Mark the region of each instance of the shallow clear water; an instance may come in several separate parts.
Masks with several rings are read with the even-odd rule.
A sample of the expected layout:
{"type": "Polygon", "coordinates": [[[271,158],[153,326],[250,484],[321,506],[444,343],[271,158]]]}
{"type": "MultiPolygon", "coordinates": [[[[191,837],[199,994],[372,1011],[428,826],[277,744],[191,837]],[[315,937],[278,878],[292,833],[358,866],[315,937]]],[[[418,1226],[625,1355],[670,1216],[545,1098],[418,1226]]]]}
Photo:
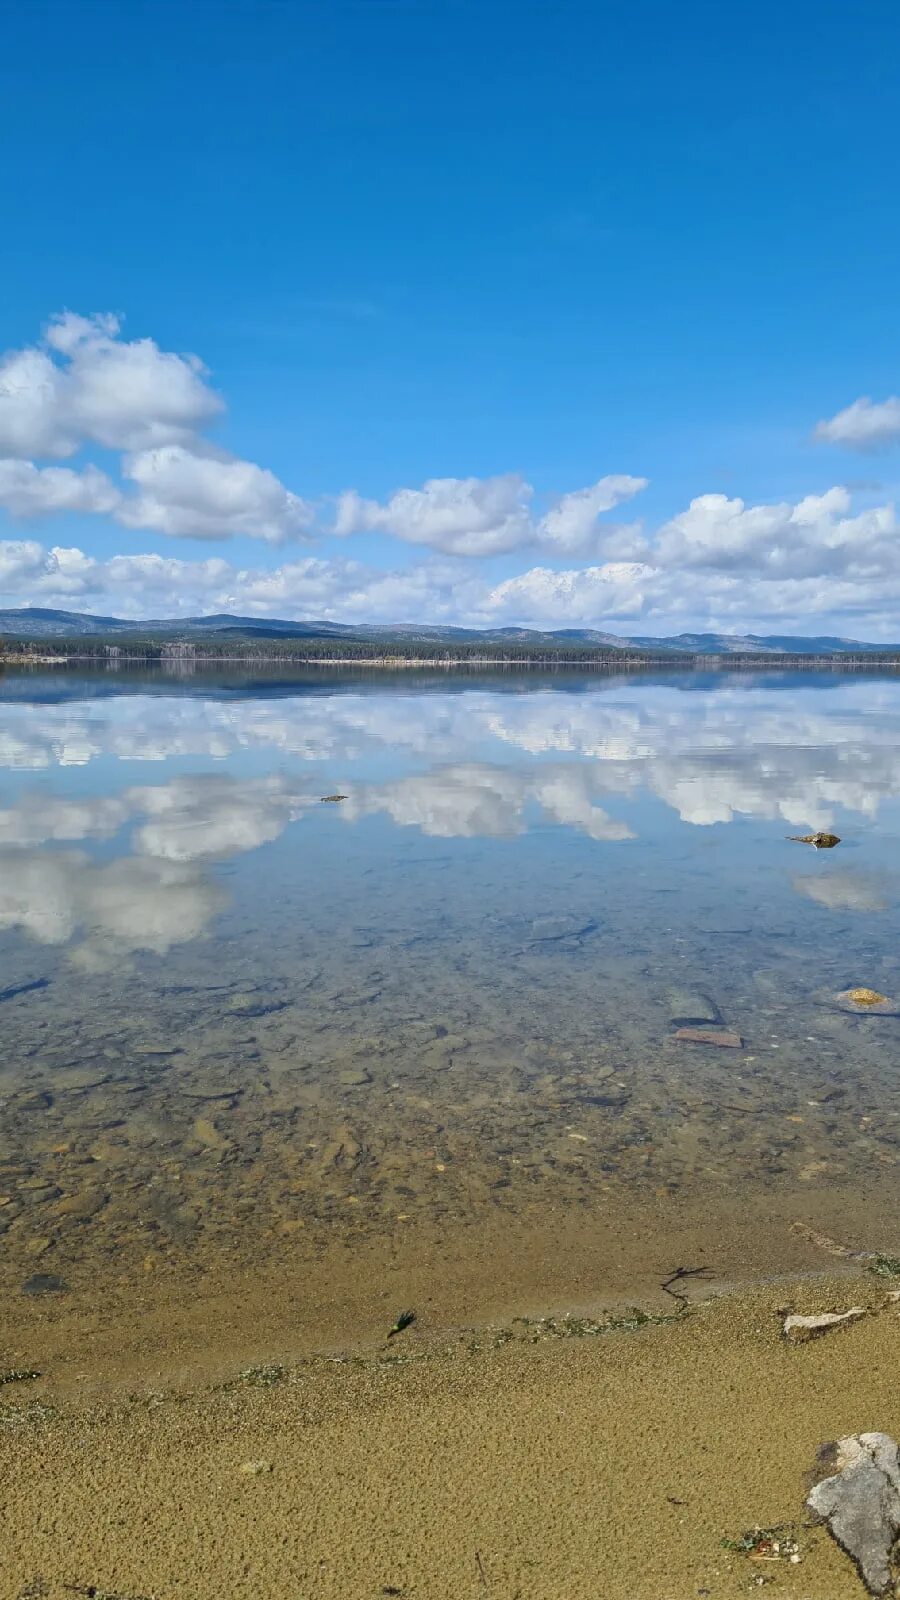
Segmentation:
{"type": "Polygon", "coordinates": [[[0,677],[0,1231],[5,1236],[0,1278],[136,1270],[156,1259],[259,1261],[291,1238],[311,1249],[409,1224],[445,1232],[497,1207],[520,1220],[545,1207],[586,1207],[617,1195],[709,1196],[710,1213],[761,1189],[885,1181],[896,1171],[900,1015],[847,1015],[834,995],[858,983],[900,1000],[900,677],[838,674],[612,676],[526,673],[232,675],[17,673],[0,677]],[[739,1034],[740,1049],[678,1041],[675,1030],[691,1020],[739,1034]],[[819,852],[785,837],[825,828],[842,836],[839,848],[819,852]]]}

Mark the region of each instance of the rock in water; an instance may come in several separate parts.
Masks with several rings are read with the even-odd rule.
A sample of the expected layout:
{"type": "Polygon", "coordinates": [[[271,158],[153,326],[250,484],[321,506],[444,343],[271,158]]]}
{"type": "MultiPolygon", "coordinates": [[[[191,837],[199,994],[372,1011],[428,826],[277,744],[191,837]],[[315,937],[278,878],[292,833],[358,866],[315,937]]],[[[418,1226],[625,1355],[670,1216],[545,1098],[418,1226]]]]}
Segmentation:
{"type": "Polygon", "coordinates": [[[710,1045],[721,1048],[741,1048],[743,1043],[742,1037],[734,1031],[722,1028],[686,1027],[679,1027],[672,1036],[677,1040],[687,1042],[710,1045]]]}
{"type": "Polygon", "coordinates": [[[807,1498],[807,1506],[826,1522],[833,1537],[856,1564],[870,1594],[883,1597],[898,1593],[893,1584],[900,1542],[900,1452],[897,1444],[888,1434],[873,1432],[848,1436],[826,1446],[819,1453],[818,1466],[829,1474],[816,1483],[807,1498]]]}
{"type": "Polygon", "coordinates": [[[789,842],[800,842],[811,845],[817,849],[829,849],[838,845],[841,841],[839,836],[825,832],[817,832],[804,836],[788,836],[789,842]]]}
{"type": "Polygon", "coordinates": [[[670,1021],[677,1025],[716,1023],[721,1021],[720,1013],[714,1001],[708,996],[698,991],[676,988],[670,988],[667,992],[667,1001],[670,1021]]]}
{"type": "Polygon", "coordinates": [[[900,1003],[868,987],[856,987],[842,992],[834,997],[839,1008],[852,1014],[863,1015],[896,1016],[900,1015],[900,1003]]]}
{"type": "Polygon", "coordinates": [[[68,1288],[68,1284],[60,1277],[54,1274],[48,1274],[38,1273],[28,1278],[22,1285],[22,1291],[25,1295],[35,1296],[54,1293],[64,1293],[68,1288]]]}
{"type": "Polygon", "coordinates": [[[363,1066],[351,1066],[339,1072],[338,1081],[342,1087],[361,1087],[372,1083],[372,1074],[363,1066]]]}

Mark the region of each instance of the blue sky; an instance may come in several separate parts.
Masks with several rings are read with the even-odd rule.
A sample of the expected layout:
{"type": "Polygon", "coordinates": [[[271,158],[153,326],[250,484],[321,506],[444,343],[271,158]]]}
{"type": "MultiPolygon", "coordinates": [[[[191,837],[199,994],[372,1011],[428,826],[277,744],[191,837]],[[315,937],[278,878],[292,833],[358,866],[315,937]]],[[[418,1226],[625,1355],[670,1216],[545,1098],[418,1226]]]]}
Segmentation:
{"type": "Polygon", "coordinates": [[[893,511],[900,456],[897,289],[900,242],[896,116],[900,15],[889,0],[857,4],[509,4],[444,0],[173,5],[163,0],[18,5],[0,65],[2,253],[0,287],[0,604],[55,604],[144,616],[224,609],[279,615],[606,627],[655,634],[703,625],[900,638],[900,527],[893,511]]]}

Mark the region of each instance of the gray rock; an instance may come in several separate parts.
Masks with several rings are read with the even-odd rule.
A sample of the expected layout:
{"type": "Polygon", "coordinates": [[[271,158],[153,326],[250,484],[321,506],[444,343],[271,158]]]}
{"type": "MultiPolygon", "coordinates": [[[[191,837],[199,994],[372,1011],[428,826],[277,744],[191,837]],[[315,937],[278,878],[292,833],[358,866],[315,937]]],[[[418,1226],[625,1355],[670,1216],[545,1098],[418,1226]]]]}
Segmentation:
{"type": "Polygon", "coordinates": [[[861,1307],[853,1307],[842,1313],[823,1313],[815,1315],[790,1314],[785,1318],[782,1330],[785,1336],[793,1342],[803,1342],[865,1316],[867,1311],[861,1307]]]}
{"type": "Polygon", "coordinates": [[[234,1016],[245,1018],[260,1018],[286,1009],[287,1003],[283,998],[263,993],[237,993],[228,1000],[227,1010],[234,1016]]]}
{"type": "Polygon", "coordinates": [[[68,1284],[60,1277],[54,1274],[37,1273],[31,1276],[22,1284],[22,1292],[29,1296],[39,1296],[44,1294],[65,1292],[68,1288],[68,1284]]]}
{"type": "Polygon", "coordinates": [[[674,987],[667,990],[667,1000],[670,1021],[674,1024],[686,1024],[715,1023],[721,1020],[720,1012],[714,1001],[702,992],[674,987]]]}
{"type": "Polygon", "coordinates": [[[819,1465],[829,1473],[815,1485],[807,1497],[807,1506],[826,1522],[833,1537],[855,1563],[870,1594],[883,1597],[895,1594],[894,1578],[900,1537],[900,1454],[897,1443],[885,1433],[873,1432],[848,1436],[824,1447],[819,1454],[819,1465]]]}
{"type": "Polygon", "coordinates": [[[338,1081],[343,1087],[361,1087],[372,1083],[372,1075],[365,1067],[359,1066],[347,1068],[339,1072],[338,1081]]]}

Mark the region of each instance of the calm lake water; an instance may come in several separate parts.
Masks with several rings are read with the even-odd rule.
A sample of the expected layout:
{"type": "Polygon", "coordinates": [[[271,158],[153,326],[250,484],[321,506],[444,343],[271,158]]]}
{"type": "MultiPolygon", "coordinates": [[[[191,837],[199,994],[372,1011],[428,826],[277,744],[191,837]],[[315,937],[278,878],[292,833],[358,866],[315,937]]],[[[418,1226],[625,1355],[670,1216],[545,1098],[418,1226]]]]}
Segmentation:
{"type": "Polygon", "coordinates": [[[537,1210],[609,1206],[619,1196],[702,1200],[710,1216],[762,1192],[813,1195],[835,1185],[896,1185],[900,1015],[847,1015],[834,996],[857,984],[900,998],[900,677],[836,674],[582,675],[578,673],[231,675],[225,670],[199,675],[10,672],[0,679],[0,1283],[17,1286],[39,1273],[78,1283],[215,1258],[248,1270],[286,1246],[315,1252],[410,1227],[445,1235],[496,1209],[523,1225],[537,1210]],[[736,1032],[740,1049],[678,1041],[675,1031],[691,1021],[736,1032]],[[825,829],[841,835],[839,848],[819,852],[785,837],[825,829]]]}

